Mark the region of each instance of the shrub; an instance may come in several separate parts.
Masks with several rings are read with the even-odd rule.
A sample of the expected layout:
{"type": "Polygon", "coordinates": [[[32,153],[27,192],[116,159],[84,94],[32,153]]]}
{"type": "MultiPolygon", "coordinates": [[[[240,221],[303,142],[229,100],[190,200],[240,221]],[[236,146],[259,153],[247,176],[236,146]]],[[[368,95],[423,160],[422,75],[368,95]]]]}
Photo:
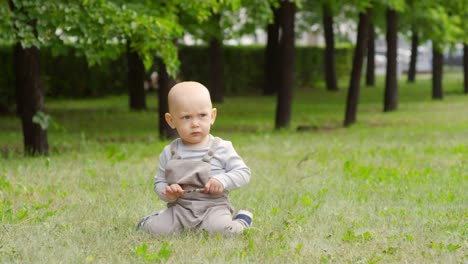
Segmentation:
{"type": "MultiPolygon", "coordinates": [[[[41,79],[45,95],[51,97],[93,97],[114,94],[126,93],[127,64],[125,54],[115,60],[106,60],[99,65],[89,66],[85,58],[77,56],[73,50],[65,48],[61,55],[53,55],[49,49],[41,49],[40,53],[41,79]]],[[[254,94],[260,94],[264,80],[264,46],[224,46],[224,61],[225,95],[254,94]]],[[[295,82],[296,87],[312,87],[323,80],[323,47],[296,47],[295,82]]],[[[181,64],[178,78],[182,80],[197,80],[207,85],[209,78],[208,66],[207,62],[209,55],[207,46],[180,46],[179,57],[181,64]]],[[[11,108],[14,103],[14,84],[13,49],[9,47],[0,47],[0,58],[3,63],[0,66],[0,111],[11,108]]],[[[338,78],[348,74],[351,66],[352,51],[351,47],[342,47],[336,49],[336,61],[338,78]]]]}

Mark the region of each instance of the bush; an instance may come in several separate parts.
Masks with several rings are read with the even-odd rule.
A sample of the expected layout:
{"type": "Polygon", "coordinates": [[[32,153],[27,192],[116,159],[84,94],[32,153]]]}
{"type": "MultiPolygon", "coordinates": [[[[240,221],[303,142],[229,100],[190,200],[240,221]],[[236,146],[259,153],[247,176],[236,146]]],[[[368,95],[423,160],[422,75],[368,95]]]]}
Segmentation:
{"type": "MultiPolygon", "coordinates": [[[[104,61],[99,65],[90,67],[84,57],[78,57],[72,49],[68,49],[60,55],[54,56],[50,50],[42,48],[40,52],[41,78],[45,95],[51,97],[93,97],[127,92],[127,66],[125,54],[115,60],[104,61]]],[[[254,94],[261,93],[264,80],[264,46],[244,46],[238,47],[224,46],[225,95],[254,94]]],[[[323,47],[296,47],[295,83],[296,87],[312,87],[323,80],[323,47]]],[[[180,46],[179,57],[181,64],[178,78],[182,80],[197,80],[207,85],[209,79],[207,62],[209,55],[207,46],[180,46]]],[[[0,50],[0,58],[3,63],[0,67],[1,72],[0,79],[0,110],[10,108],[14,103],[14,76],[12,48],[3,46],[0,50]]],[[[346,75],[350,72],[352,55],[351,47],[337,48],[336,55],[336,61],[338,78],[346,75]]]]}
{"type": "Polygon", "coordinates": [[[89,66],[86,58],[76,55],[72,49],[68,49],[65,53],[54,57],[49,50],[41,50],[41,76],[45,95],[51,97],[94,97],[112,94],[120,94],[127,91],[126,80],[126,74],[127,70],[126,57],[122,56],[116,60],[104,60],[100,65],[89,66]]]}
{"type": "MultiPolygon", "coordinates": [[[[118,59],[113,61],[110,60],[104,61],[99,65],[91,66],[88,65],[86,58],[77,56],[72,49],[67,49],[59,55],[54,56],[50,50],[44,48],[40,50],[40,77],[43,91],[46,96],[53,97],[93,97],[111,94],[120,94],[126,92],[127,88],[126,83],[126,57],[122,56],[118,59]]],[[[0,111],[10,109],[14,103],[15,91],[15,79],[13,49],[12,47],[0,47],[0,60],[2,63],[0,66],[1,75],[0,76],[0,111]]]]}
{"type": "MultiPolygon", "coordinates": [[[[226,46],[224,50],[225,69],[224,73],[225,81],[225,94],[230,95],[242,94],[261,93],[264,80],[264,47],[258,46],[244,46],[240,47],[226,46]]],[[[300,87],[304,86],[311,87],[324,80],[323,57],[323,48],[319,47],[296,47],[295,74],[295,83],[296,87],[300,87]]],[[[181,62],[180,78],[184,80],[197,80],[203,83],[208,83],[208,68],[207,61],[209,56],[207,47],[203,46],[182,46],[179,51],[179,58],[181,62]]],[[[351,69],[352,57],[352,48],[349,46],[336,49],[336,56],[337,74],[338,78],[348,75],[351,69]]]]}

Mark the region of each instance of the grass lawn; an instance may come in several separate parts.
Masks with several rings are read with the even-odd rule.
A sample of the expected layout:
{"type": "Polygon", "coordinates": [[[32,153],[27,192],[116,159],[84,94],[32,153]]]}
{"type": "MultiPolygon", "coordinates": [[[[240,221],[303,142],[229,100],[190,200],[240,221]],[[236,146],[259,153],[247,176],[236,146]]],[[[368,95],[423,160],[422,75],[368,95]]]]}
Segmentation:
{"type": "Polygon", "coordinates": [[[0,116],[0,263],[291,263],[467,263],[468,257],[468,96],[462,94],[462,73],[445,74],[445,99],[440,101],[431,101],[430,78],[420,75],[416,84],[407,84],[402,80],[399,85],[400,102],[398,111],[383,114],[383,80],[374,88],[362,87],[357,124],[347,128],[342,127],[347,85],[342,83],[340,92],[329,93],[319,89],[303,89],[295,93],[291,128],[273,132],[276,97],[226,97],[225,103],[217,105],[218,119],[212,130],[213,134],[232,141],[253,172],[250,185],[231,192],[231,200],[236,209],[246,208],[254,212],[254,228],[237,237],[208,236],[204,234],[184,234],[179,236],[156,238],[134,230],[139,218],[165,207],[152,190],[153,178],[157,170],[158,156],[166,143],[158,139],[155,94],[148,96],[149,112],[129,112],[125,95],[89,100],[46,100],[47,111],[55,121],[48,133],[51,156],[30,158],[21,156],[22,140],[20,122],[16,117],[0,116]],[[312,131],[297,132],[297,126],[316,126],[312,131]]]}

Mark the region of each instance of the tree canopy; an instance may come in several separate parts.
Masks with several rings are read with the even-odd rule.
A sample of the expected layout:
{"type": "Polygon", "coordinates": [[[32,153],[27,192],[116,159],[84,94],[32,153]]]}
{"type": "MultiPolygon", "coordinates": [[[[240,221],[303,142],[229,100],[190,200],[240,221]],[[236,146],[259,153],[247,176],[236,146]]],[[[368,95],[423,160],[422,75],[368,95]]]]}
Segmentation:
{"type": "Polygon", "coordinates": [[[191,1],[135,1],[77,0],[73,1],[57,0],[50,1],[42,0],[33,1],[11,0],[3,0],[0,4],[0,29],[3,33],[0,37],[0,44],[11,44],[19,42],[25,48],[35,46],[39,48],[44,46],[49,47],[56,53],[60,53],[64,47],[75,47],[79,55],[84,55],[91,64],[98,63],[104,58],[113,58],[124,52],[127,41],[131,40],[132,49],[138,52],[147,68],[151,66],[155,56],[160,57],[166,64],[170,72],[174,73],[178,66],[177,51],[173,40],[185,32],[178,20],[179,13],[189,14],[197,20],[201,21],[207,19],[213,10],[217,10],[220,5],[219,1],[213,0],[191,1]],[[33,20],[36,26],[30,25],[33,20]]]}

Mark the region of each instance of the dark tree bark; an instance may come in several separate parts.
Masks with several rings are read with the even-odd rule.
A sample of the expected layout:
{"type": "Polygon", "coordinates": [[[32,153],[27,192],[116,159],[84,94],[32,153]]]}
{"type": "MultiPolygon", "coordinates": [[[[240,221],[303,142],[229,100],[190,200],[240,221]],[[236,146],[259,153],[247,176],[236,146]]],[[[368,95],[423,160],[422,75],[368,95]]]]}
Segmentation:
{"type": "MultiPolygon", "coordinates": [[[[44,101],[42,89],[40,81],[39,50],[34,46],[27,48],[23,48],[21,44],[17,43],[14,49],[15,80],[16,92],[17,113],[21,119],[23,135],[24,151],[26,155],[47,155],[49,151],[47,131],[42,129],[40,125],[33,122],[33,117],[40,111],[44,111],[44,101]]],[[[8,1],[10,9],[13,13],[18,13],[27,16],[22,9],[17,9],[12,0],[8,1]]],[[[37,20],[32,19],[29,23],[33,30],[35,36],[37,39],[37,33],[36,28],[37,20]]]]}
{"type": "Polygon", "coordinates": [[[296,7],[294,2],[286,1],[281,1],[281,23],[280,21],[281,28],[280,51],[280,60],[281,64],[280,75],[280,84],[278,92],[277,103],[275,126],[276,129],[285,128],[290,126],[292,99],[293,95],[294,75],[294,59],[295,54],[294,50],[295,46],[294,28],[295,12],[296,7]]]}
{"type": "MultiPolygon", "coordinates": [[[[210,40],[209,45],[209,82],[208,87],[211,93],[211,97],[213,102],[219,103],[223,102],[225,84],[224,81],[224,64],[223,45],[222,41],[219,36],[221,34],[217,34],[217,36],[213,36],[210,40]]],[[[219,26],[221,17],[220,14],[215,14],[213,17],[214,22],[218,28],[219,26]]],[[[217,29],[221,30],[220,28],[217,29]]]]}
{"type": "MultiPolygon", "coordinates": [[[[1,75],[2,75],[0,85],[5,86],[0,88],[1,92],[1,96],[4,96],[0,100],[0,116],[5,115],[9,115],[13,114],[13,106],[15,106],[15,99],[16,101],[15,92],[15,82],[14,69],[11,69],[11,74],[9,68],[7,72],[2,72],[1,75]]],[[[0,61],[7,65],[14,65],[14,52],[12,48],[11,52],[5,53],[0,54],[0,61]]]]}
{"type": "Polygon", "coordinates": [[[39,50],[35,47],[23,49],[20,44],[16,44],[15,49],[16,92],[17,104],[17,111],[21,119],[24,143],[24,150],[27,155],[44,155],[48,154],[49,148],[48,144],[47,131],[42,129],[39,124],[33,123],[33,116],[38,112],[44,110],[44,100],[39,77],[39,50]]]}
{"type": "Polygon", "coordinates": [[[410,83],[414,83],[416,78],[416,71],[417,59],[419,42],[419,38],[418,33],[414,27],[412,29],[411,52],[410,61],[408,72],[408,77],[407,82],[410,83]]]}
{"type": "Polygon", "coordinates": [[[369,18],[367,13],[362,13],[362,11],[359,15],[358,29],[356,46],[354,51],[352,68],[351,75],[347,97],[345,115],[344,126],[348,126],[355,123],[356,121],[357,108],[359,99],[360,87],[360,82],[361,76],[364,57],[367,47],[367,39],[369,18]]]}
{"type": "Polygon", "coordinates": [[[324,58],[325,74],[326,86],[328,91],[338,91],[336,70],[335,59],[335,46],[333,24],[333,17],[330,6],[327,4],[323,4],[323,18],[324,34],[326,46],[324,52],[324,58]]]}
{"type": "Polygon", "coordinates": [[[144,81],[145,69],[142,61],[140,57],[137,52],[131,50],[130,43],[127,43],[127,58],[128,70],[127,74],[128,78],[127,85],[128,87],[129,105],[130,110],[147,110],[146,102],[144,85],[144,81]]]}
{"type": "Polygon", "coordinates": [[[397,71],[397,35],[398,15],[396,10],[391,9],[387,9],[386,15],[387,25],[387,33],[386,37],[387,45],[387,65],[385,85],[384,106],[384,112],[393,111],[397,109],[398,105],[398,94],[397,71]]]}
{"type": "Polygon", "coordinates": [[[433,54],[432,75],[432,98],[440,100],[443,99],[442,79],[443,69],[443,53],[437,49],[433,43],[433,54]]]}
{"type": "Polygon", "coordinates": [[[375,86],[375,27],[373,21],[373,10],[369,9],[368,13],[369,19],[368,34],[367,51],[366,84],[368,86],[375,86]]]}
{"type": "Polygon", "coordinates": [[[223,103],[224,91],[224,62],[223,49],[221,41],[215,38],[210,40],[209,49],[209,73],[210,71],[209,80],[209,88],[211,92],[211,97],[213,102],[219,103],[223,103]]]}
{"type": "Polygon", "coordinates": [[[468,94],[468,45],[466,42],[464,45],[464,54],[463,59],[464,63],[464,94],[468,94]]]}
{"type": "Polygon", "coordinates": [[[167,123],[165,119],[165,114],[169,111],[168,102],[168,95],[170,88],[174,85],[175,81],[169,76],[165,63],[161,60],[159,60],[158,65],[158,98],[159,105],[158,109],[159,117],[159,135],[162,140],[176,138],[177,134],[176,130],[171,128],[167,123]]]}
{"type": "Polygon", "coordinates": [[[279,18],[280,14],[279,9],[275,8],[273,11],[274,17],[273,23],[267,26],[267,44],[265,50],[265,63],[264,67],[265,77],[263,91],[263,95],[272,95],[277,93],[279,84],[279,71],[280,67],[279,58],[279,18]]]}

